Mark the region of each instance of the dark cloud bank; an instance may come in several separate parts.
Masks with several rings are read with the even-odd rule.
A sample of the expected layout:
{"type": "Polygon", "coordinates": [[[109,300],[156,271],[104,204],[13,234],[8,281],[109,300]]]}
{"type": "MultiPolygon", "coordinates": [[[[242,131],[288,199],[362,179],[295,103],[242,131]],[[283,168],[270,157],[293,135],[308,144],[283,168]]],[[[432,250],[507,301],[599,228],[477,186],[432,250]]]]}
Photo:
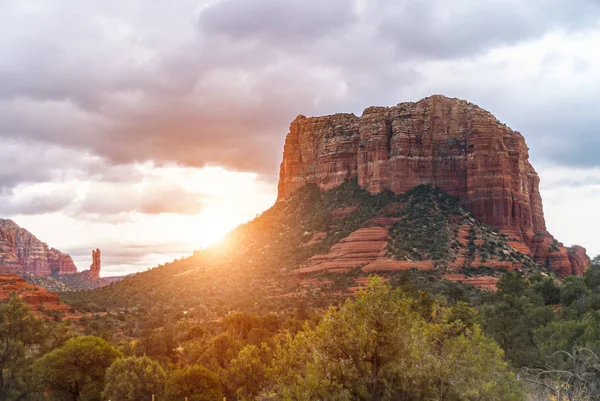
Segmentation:
{"type": "MultiPolygon", "coordinates": [[[[59,181],[67,169],[111,183],[111,168],[137,161],[172,162],[188,166],[221,165],[233,170],[254,171],[274,179],[288,123],[298,114],[322,114],[340,111],[358,111],[371,104],[393,104],[427,95],[414,88],[427,79],[421,67],[430,62],[472,59],[495,47],[512,45],[556,31],[574,31],[594,28],[599,20],[598,2],[588,0],[477,1],[374,1],[226,0],[212,2],[180,1],[171,5],[134,1],[40,3],[25,10],[17,0],[0,5],[4,37],[0,44],[0,139],[4,151],[0,153],[0,187],[9,189],[23,182],[59,181]],[[397,98],[400,94],[415,93],[415,98],[397,98]]],[[[598,109],[591,106],[579,115],[577,130],[573,129],[568,113],[539,116],[544,124],[529,121],[513,109],[510,116],[531,143],[559,139],[568,128],[572,153],[548,150],[543,156],[559,164],[597,165],[599,160],[590,153],[599,146],[596,132],[589,128],[599,124],[598,109]]],[[[460,91],[474,95],[471,100],[483,106],[502,104],[502,91],[494,92],[497,83],[487,88],[477,84],[460,91]]],[[[161,203],[150,198],[143,203],[133,201],[123,211],[134,210],[150,214],[164,211],[161,203]]],[[[91,200],[83,201],[83,212],[104,214],[112,206],[91,200]]],[[[197,211],[203,200],[182,196],[178,209],[189,212],[197,211]]],[[[62,197],[52,202],[33,202],[41,212],[61,208],[62,197]]],[[[34,213],[27,202],[21,207],[7,203],[2,212],[34,213]]],[[[584,98],[568,107],[580,109],[588,104],[600,104],[599,98],[584,98]]],[[[548,99],[531,98],[530,102],[544,104],[548,99]]]]}

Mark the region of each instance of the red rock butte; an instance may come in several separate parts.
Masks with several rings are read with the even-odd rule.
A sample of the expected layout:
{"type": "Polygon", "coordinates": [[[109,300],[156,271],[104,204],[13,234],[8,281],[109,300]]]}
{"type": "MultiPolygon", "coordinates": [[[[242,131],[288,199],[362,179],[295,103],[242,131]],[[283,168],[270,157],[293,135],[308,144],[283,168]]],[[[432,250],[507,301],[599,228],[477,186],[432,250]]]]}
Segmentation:
{"type": "Polygon", "coordinates": [[[19,226],[11,220],[0,219],[0,273],[5,273],[28,272],[40,276],[47,276],[52,275],[57,276],[76,273],[77,269],[72,259],[69,255],[52,248],[38,239],[32,234],[19,226]]]}
{"type": "Polygon", "coordinates": [[[528,148],[522,135],[503,124],[491,113],[467,101],[435,95],[416,102],[401,103],[393,107],[368,107],[359,118],[352,113],[310,118],[300,115],[290,124],[290,132],[286,137],[278,187],[278,201],[284,200],[295,190],[309,183],[314,183],[324,190],[332,189],[351,177],[358,177],[359,185],[373,193],[388,190],[401,194],[419,184],[430,184],[455,197],[482,222],[496,227],[524,246],[535,259],[561,275],[581,274],[589,265],[589,259],[583,247],[566,248],[547,233],[539,187],[540,179],[529,161],[528,148]]]}

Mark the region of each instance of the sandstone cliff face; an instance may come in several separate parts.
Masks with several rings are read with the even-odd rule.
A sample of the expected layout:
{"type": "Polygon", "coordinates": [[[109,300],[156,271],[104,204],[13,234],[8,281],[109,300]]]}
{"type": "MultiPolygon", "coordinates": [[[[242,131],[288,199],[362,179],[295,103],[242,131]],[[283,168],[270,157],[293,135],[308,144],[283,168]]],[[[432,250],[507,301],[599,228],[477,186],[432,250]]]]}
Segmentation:
{"type": "Polygon", "coordinates": [[[71,257],[55,249],[49,248],[47,244],[43,243],[32,234],[19,226],[11,220],[0,219],[0,273],[5,273],[28,272],[39,276],[62,275],[76,273],[77,269],[71,257]]]}
{"type": "Polygon", "coordinates": [[[580,275],[589,267],[591,262],[589,257],[586,253],[586,249],[580,246],[576,245],[568,249],[568,257],[572,267],[572,273],[575,274],[580,275]]]}
{"type": "Polygon", "coordinates": [[[359,184],[371,192],[390,190],[396,193],[403,193],[419,184],[430,184],[456,197],[482,222],[496,227],[518,242],[524,243],[534,257],[561,275],[579,274],[589,266],[589,258],[578,247],[574,250],[553,246],[555,240],[546,230],[539,187],[539,177],[529,162],[528,149],[522,135],[501,123],[490,113],[466,101],[435,95],[417,102],[401,103],[394,107],[372,107],[365,110],[360,118],[352,114],[337,114],[332,116],[308,118],[300,115],[292,123],[285,143],[283,160],[280,169],[278,200],[284,200],[296,189],[311,182],[326,190],[335,187],[348,178],[357,176],[359,184]]]}

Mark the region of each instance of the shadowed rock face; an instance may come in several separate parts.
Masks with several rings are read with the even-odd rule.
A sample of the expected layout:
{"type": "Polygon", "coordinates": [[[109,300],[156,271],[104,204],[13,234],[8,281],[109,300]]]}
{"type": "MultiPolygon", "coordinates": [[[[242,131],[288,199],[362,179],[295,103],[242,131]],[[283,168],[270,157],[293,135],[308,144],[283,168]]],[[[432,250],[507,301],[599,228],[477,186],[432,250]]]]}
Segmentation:
{"type": "Polygon", "coordinates": [[[47,244],[43,243],[32,234],[19,226],[11,220],[0,219],[0,273],[7,273],[26,272],[41,276],[55,275],[56,276],[76,273],[77,269],[71,257],[53,248],[49,248],[47,244]]]}
{"type": "Polygon", "coordinates": [[[467,101],[436,95],[417,102],[401,103],[394,107],[369,107],[360,118],[352,114],[338,114],[331,116],[307,118],[301,115],[293,121],[286,139],[280,171],[278,200],[284,200],[296,189],[308,183],[314,183],[324,190],[334,188],[348,178],[357,176],[360,185],[371,192],[390,190],[396,193],[403,193],[420,184],[430,184],[455,197],[482,222],[497,227],[516,241],[524,243],[534,257],[561,275],[579,274],[589,266],[589,259],[582,248],[569,249],[556,242],[546,230],[539,187],[539,178],[529,161],[528,149],[522,135],[501,123],[490,113],[467,101]]]}

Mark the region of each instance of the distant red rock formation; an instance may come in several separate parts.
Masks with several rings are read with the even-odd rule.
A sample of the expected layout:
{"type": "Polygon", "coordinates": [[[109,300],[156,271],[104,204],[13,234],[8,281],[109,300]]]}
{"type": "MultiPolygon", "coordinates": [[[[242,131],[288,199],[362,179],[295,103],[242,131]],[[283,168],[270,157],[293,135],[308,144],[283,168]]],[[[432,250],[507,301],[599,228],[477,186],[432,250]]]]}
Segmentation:
{"type": "Polygon", "coordinates": [[[0,219],[0,273],[7,273],[26,272],[41,276],[47,276],[52,275],[57,276],[76,273],[77,269],[72,259],[69,255],[52,248],[38,239],[32,234],[19,226],[11,220],[0,219]]]}
{"type": "Polygon", "coordinates": [[[89,274],[88,272],[88,277],[91,279],[97,279],[100,277],[101,263],[101,253],[99,249],[97,248],[96,250],[92,250],[92,259],[93,261],[90,267],[89,274]]]}
{"type": "Polygon", "coordinates": [[[492,114],[467,101],[435,95],[417,102],[401,103],[394,107],[369,107],[358,117],[353,114],[339,114],[322,117],[298,116],[291,124],[289,133],[286,138],[278,188],[278,200],[285,200],[295,189],[312,182],[325,190],[332,189],[348,178],[357,177],[360,185],[373,193],[389,190],[402,194],[418,184],[430,184],[456,197],[482,222],[497,227],[513,240],[524,244],[537,261],[544,263],[552,270],[562,275],[581,274],[589,265],[589,259],[582,247],[564,248],[547,232],[539,189],[539,177],[529,161],[528,148],[522,135],[498,121],[492,114]]]}

